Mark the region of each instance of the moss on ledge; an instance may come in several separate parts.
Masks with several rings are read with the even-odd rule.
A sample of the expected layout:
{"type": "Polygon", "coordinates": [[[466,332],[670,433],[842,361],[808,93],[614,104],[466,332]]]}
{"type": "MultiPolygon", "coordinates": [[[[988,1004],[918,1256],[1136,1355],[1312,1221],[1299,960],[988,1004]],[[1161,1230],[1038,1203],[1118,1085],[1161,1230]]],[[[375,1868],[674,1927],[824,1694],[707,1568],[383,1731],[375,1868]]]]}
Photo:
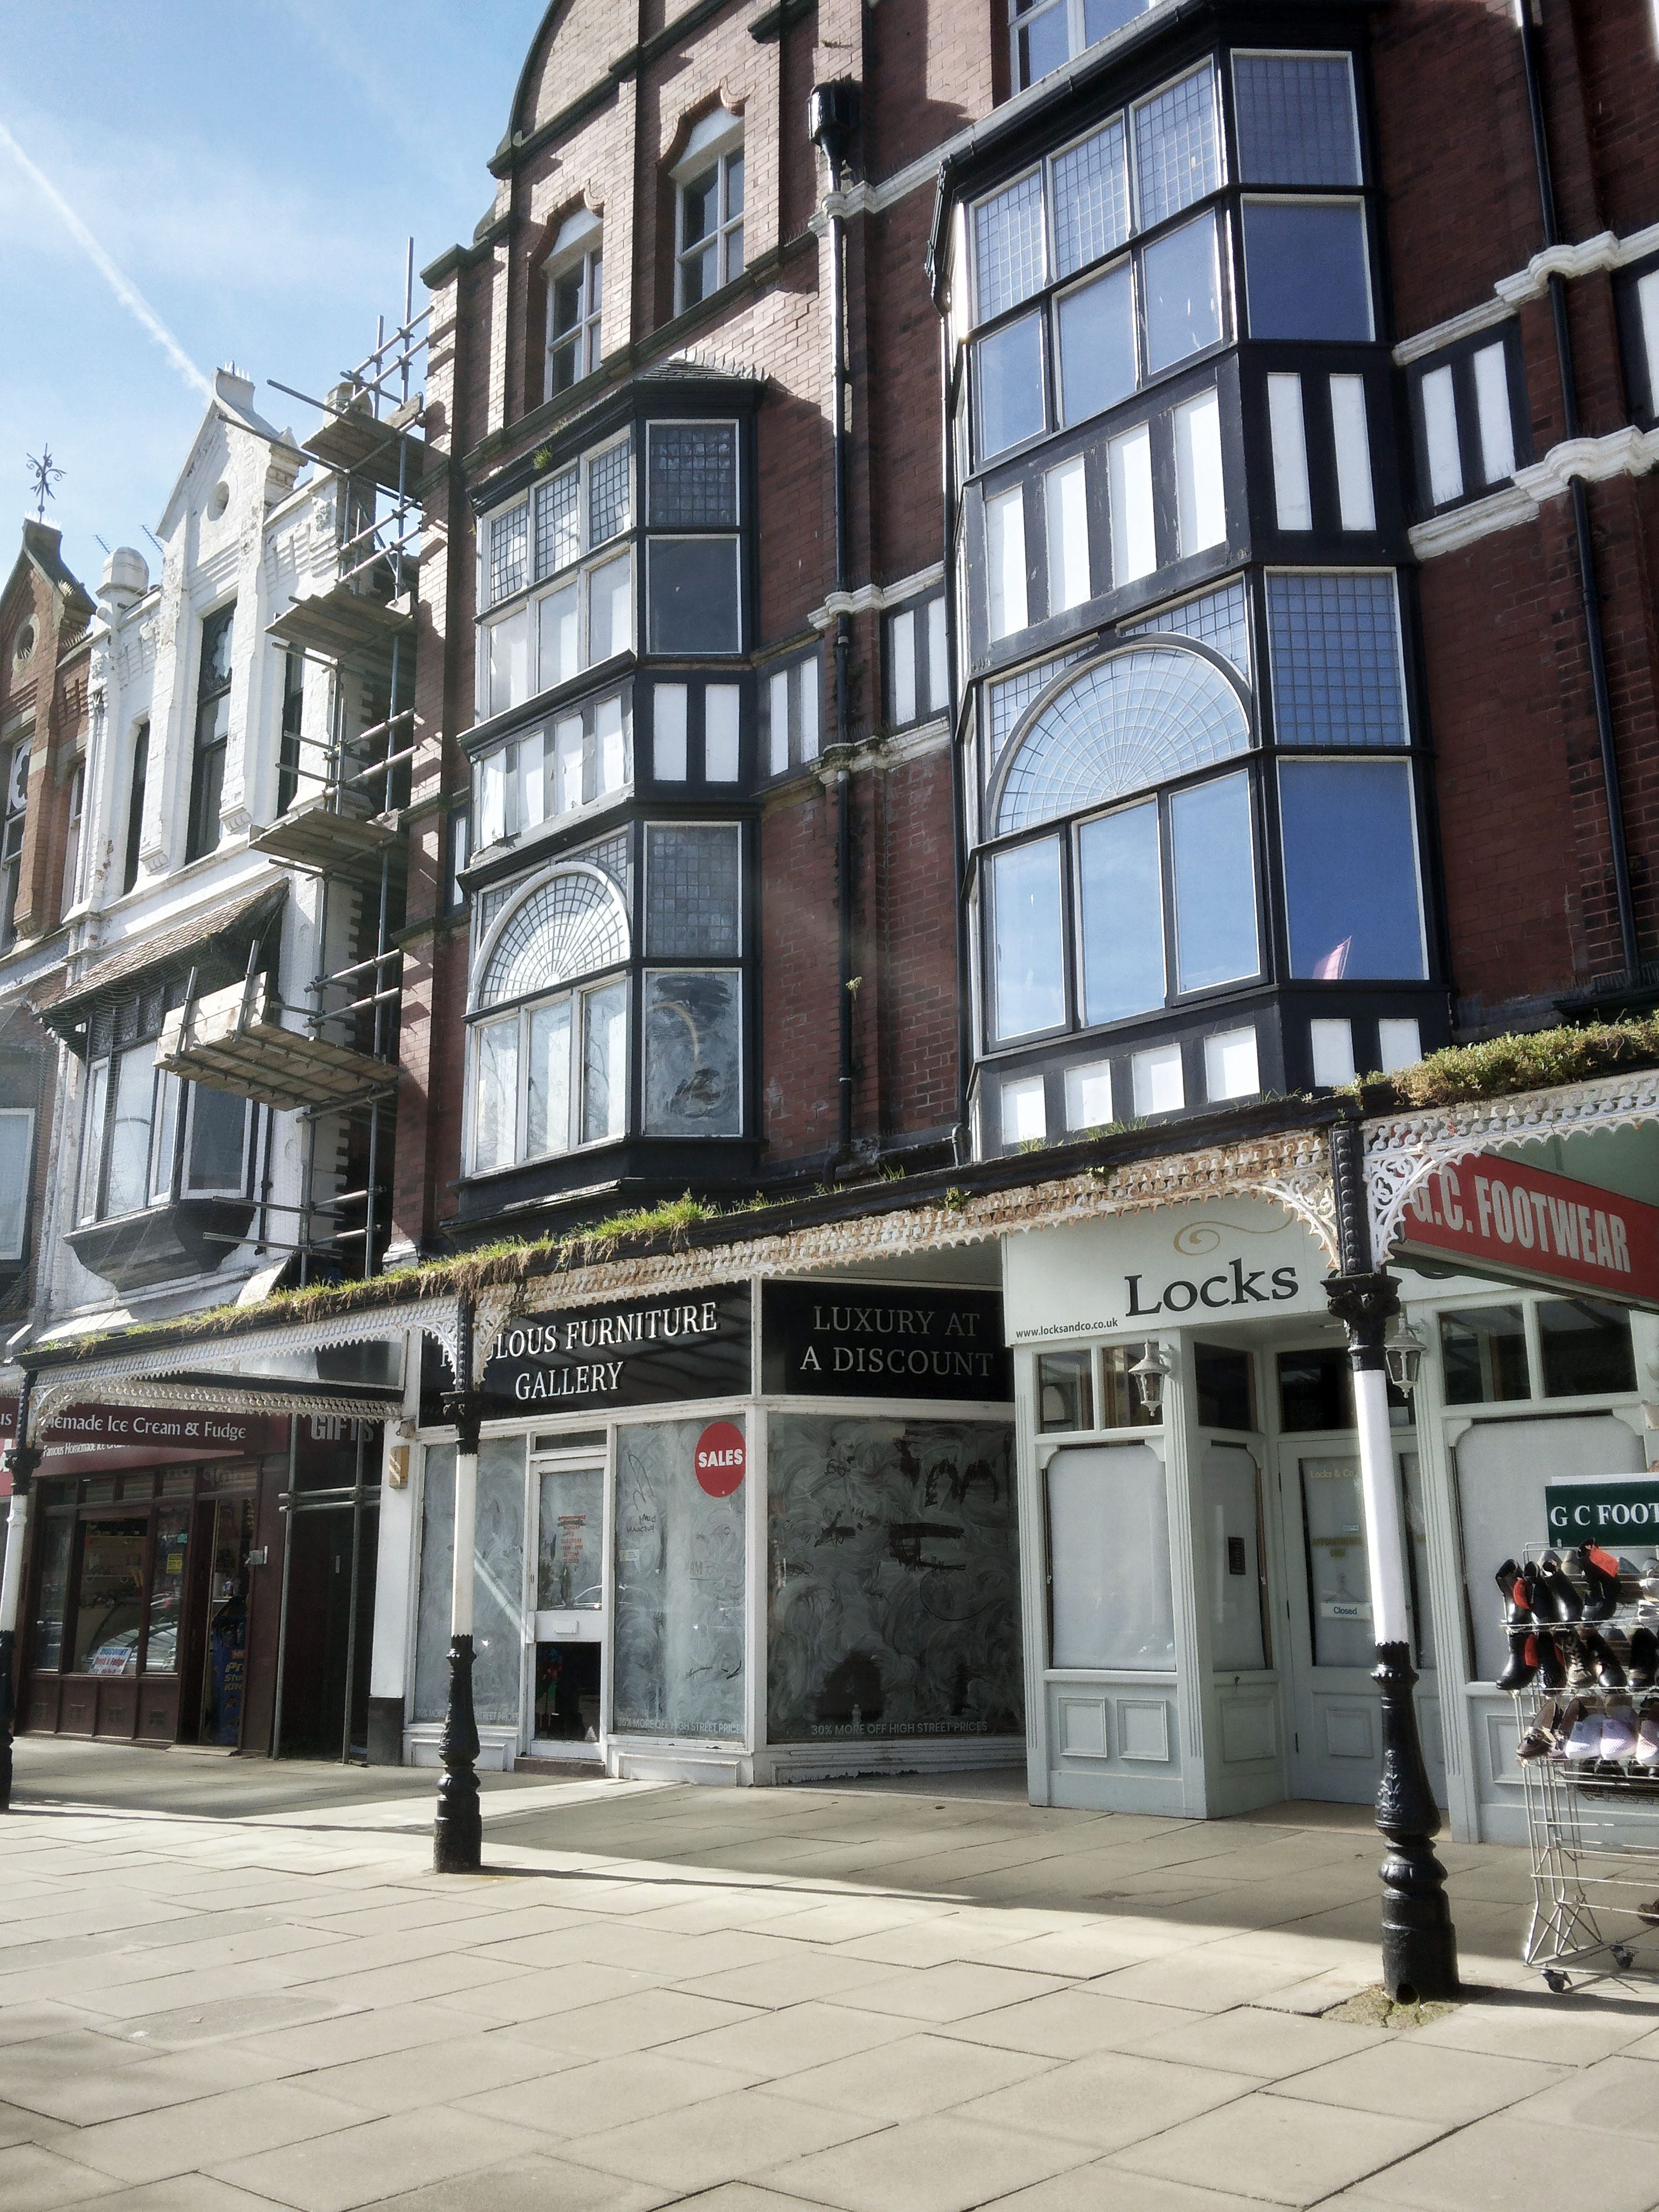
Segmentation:
{"type": "Polygon", "coordinates": [[[1436,1052],[1409,1068],[1360,1078],[1352,1088],[1367,1115],[1449,1104],[1555,1087],[1605,1074],[1659,1066],[1659,1015],[1505,1036],[1436,1052]]]}

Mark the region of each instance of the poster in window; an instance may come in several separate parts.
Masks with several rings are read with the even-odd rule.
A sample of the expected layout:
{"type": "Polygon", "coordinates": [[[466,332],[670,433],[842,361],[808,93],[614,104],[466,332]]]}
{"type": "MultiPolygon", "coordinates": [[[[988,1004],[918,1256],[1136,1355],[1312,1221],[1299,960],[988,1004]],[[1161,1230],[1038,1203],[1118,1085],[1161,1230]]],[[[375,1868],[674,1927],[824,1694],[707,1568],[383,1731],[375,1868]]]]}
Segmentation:
{"type": "Polygon", "coordinates": [[[702,1738],[741,1738],[744,1730],[745,1483],[723,1496],[711,1496],[697,1479],[696,1447],[708,1424],[695,1420],[619,1428],[617,1443],[614,1728],[617,1733],[702,1738]]]}
{"type": "Polygon", "coordinates": [[[769,1449],[769,1733],[771,1741],[1020,1734],[1024,1725],[1011,1430],[995,1423],[906,1422],[830,1416],[778,1416],[770,1422],[769,1449]]]}

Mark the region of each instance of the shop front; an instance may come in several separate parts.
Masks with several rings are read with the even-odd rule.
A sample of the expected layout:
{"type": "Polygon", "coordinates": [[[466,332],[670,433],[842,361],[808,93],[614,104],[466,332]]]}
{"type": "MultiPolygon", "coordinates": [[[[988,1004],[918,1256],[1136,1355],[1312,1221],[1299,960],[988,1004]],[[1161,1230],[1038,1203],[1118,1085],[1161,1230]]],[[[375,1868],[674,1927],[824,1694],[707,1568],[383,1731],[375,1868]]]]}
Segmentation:
{"type": "MultiPolygon", "coordinates": [[[[558,1286],[533,1284],[484,1364],[475,1547],[474,1703],[484,1765],[576,1759],[630,1776],[761,1784],[793,1775],[1018,1761],[1024,1736],[1011,1383],[999,1291],[971,1281],[945,1286],[890,1276],[728,1279],[607,1303],[544,1304],[558,1286]]],[[[388,1500],[381,1544],[374,1703],[401,1703],[405,1759],[435,1765],[447,1692],[455,1452],[428,1390],[408,1490],[388,1500]]],[[[977,1272],[994,1279],[994,1246],[985,1246],[977,1272]]]]}
{"type": "MultiPolygon", "coordinates": [[[[1003,1266],[1017,1379],[1030,1795],[1038,1802],[1212,1818],[1294,1797],[1364,1803],[1375,1796],[1381,1755],[1370,1592],[1349,1356],[1324,1291],[1334,1262],[1319,1206],[1248,1194],[1149,1207],[1007,1237],[1003,1266]]],[[[1393,1436],[1409,1565],[1421,1571],[1420,1477],[1409,1405],[1399,1401],[1393,1436]]],[[[1431,1624],[1414,1589],[1419,1719],[1431,1773],[1438,1783],[1440,1734],[1431,1624]]]]}
{"type": "MultiPolygon", "coordinates": [[[[1652,1074],[1377,1120],[1364,1133],[1373,1241],[1398,1280],[1406,1318],[1424,1346],[1414,1401],[1425,1539],[1419,1553],[1443,1692],[1448,1799],[1453,1832],[1460,1838],[1521,1844],[1528,1836],[1514,1699],[1496,1683],[1510,1656],[1497,1575],[1503,1562],[1595,1542],[1632,1568],[1645,1569],[1659,1552],[1659,1102],[1652,1074]]],[[[1631,1674],[1627,1700],[1639,1715],[1645,1691],[1615,1632],[1614,1661],[1631,1674]]],[[[1589,1685],[1591,1700],[1608,1702],[1606,1684],[1589,1685]]]]}

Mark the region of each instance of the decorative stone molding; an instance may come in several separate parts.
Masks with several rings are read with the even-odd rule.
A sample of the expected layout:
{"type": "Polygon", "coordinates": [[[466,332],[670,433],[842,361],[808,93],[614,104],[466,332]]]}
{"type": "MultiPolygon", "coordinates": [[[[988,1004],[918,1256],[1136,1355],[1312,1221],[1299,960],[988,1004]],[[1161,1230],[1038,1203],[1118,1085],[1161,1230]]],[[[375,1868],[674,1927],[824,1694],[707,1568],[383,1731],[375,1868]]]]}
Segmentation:
{"type": "Polygon", "coordinates": [[[818,631],[826,631],[842,612],[851,617],[897,605],[944,583],[943,562],[935,562],[925,568],[885,586],[870,583],[849,592],[832,592],[823,604],[811,613],[807,619],[818,631]]]}
{"type": "Polygon", "coordinates": [[[1659,1121],[1659,1070],[1645,1070],[1498,1098],[1465,1103],[1368,1121],[1364,1126],[1364,1171],[1376,1261],[1383,1264],[1411,1194],[1440,1167],[1468,1153],[1659,1121]]]}
{"type": "Polygon", "coordinates": [[[1424,560],[1457,550],[1491,534],[1533,520],[1545,502],[1566,494],[1574,477],[1597,483],[1623,475],[1641,476],[1659,465],[1659,430],[1644,431],[1629,425],[1601,437],[1582,437],[1557,444],[1540,461],[1517,470],[1510,486],[1410,528],[1408,537],[1414,551],[1424,560]]]}

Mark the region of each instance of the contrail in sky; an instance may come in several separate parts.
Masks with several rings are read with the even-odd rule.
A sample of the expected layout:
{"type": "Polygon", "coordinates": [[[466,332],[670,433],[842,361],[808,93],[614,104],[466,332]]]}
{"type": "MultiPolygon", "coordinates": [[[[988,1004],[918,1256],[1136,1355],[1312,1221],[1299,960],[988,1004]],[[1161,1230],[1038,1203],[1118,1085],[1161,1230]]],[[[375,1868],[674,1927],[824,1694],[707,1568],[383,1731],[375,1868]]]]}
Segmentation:
{"type": "Polygon", "coordinates": [[[50,179],[26,154],[3,123],[0,121],[0,142],[59,215],[78,244],[109,285],[119,301],[134,315],[164,351],[172,365],[191,386],[210,400],[213,396],[213,389],[168,329],[50,179]]]}

